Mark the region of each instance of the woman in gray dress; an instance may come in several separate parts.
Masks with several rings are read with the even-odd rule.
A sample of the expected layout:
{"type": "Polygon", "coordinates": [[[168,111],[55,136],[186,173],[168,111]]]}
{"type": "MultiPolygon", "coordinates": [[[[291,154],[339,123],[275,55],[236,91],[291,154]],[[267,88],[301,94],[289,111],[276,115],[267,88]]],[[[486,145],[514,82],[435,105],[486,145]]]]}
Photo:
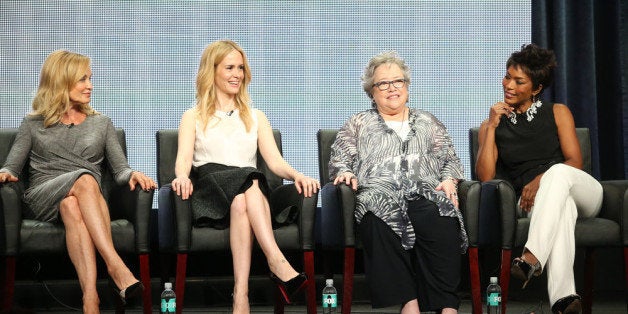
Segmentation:
{"type": "Polygon", "coordinates": [[[115,181],[119,184],[128,184],[132,191],[138,183],[144,190],[156,188],[156,183],[145,175],[130,168],[116,136],[114,126],[109,118],[93,110],[89,105],[92,90],[90,58],[79,54],[60,50],[49,54],[42,67],[39,86],[33,102],[33,112],[23,119],[13,146],[4,165],[0,170],[0,183],[20,180],[18,176],[27,161],[29,161],[30,184],[23,197],[26,208],[25,217],[43,221],[61,220],[65,227],[68,253],[78,275],[83,295],[83,312],[88,313],[99,313],[99,299],[96,288],[97,271],[96,250],[102,257],[123,301],[141,294],[143,287],[131,272],[114,249],[111,232],[109,212],[100,187],[100,165],[105,158],[109,161],[115,181]]]}

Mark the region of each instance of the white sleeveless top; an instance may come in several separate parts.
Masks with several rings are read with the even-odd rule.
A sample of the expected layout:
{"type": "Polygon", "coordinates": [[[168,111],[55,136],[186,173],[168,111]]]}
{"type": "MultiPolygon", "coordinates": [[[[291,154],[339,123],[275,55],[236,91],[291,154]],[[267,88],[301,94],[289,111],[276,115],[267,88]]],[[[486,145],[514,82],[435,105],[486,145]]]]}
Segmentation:
{"type": "Polygon", "coordinates": [[[257,115],[257,109],[250,108],[253,121],[250,132],[248,134],[237,109],[230,113],[218,111],[215,112],[214,116],[208,123],[207,128],[203,130],[202,122],[197,119],[196,124],[196,134],[193,158],[193,166],[198,167],[210,162],[229,166],[246,167],[256,167],[257,155],[258,124],[257,115]]]}

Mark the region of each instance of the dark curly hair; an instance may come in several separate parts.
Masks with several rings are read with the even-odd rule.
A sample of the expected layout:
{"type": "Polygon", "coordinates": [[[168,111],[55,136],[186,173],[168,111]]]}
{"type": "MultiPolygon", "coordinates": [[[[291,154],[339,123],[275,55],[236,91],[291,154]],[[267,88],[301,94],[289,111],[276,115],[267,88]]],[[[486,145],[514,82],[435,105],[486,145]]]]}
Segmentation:
{"type": "Polygon", "coordinates": [[[533,44],[523,44],[520,51],[512,53],[506,64],[507,69],[513,66],[518,67],[529,76],[533,83],[533,89],[537,89],[541,84],[542,88],[541,92],[553,83],[554,69],[557,66],[555,54],[552,50],[545,49],[533,44]]]}

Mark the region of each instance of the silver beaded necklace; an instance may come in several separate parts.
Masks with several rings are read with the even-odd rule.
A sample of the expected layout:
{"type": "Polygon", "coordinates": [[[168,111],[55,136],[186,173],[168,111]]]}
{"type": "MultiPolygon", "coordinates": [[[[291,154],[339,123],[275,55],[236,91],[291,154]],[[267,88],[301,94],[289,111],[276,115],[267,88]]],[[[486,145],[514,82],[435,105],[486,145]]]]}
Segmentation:
{"type": "MultiPolygon", "coordinates": [[[[542,102],[540,100],[536,100],[526,111],[526,120],[529,122],[533,120],[534,116],[537,112],[537,108],[541,107],[542,106],[542,102]]],[[[510,113],[508,117],[513,124],[517,124],[517,115],[514,111],[510,113]]]]}

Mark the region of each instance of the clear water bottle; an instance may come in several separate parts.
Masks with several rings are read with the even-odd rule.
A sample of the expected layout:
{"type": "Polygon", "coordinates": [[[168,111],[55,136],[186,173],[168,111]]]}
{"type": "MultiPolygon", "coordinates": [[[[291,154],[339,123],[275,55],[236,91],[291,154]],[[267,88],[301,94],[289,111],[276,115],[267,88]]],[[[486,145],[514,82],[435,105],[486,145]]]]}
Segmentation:
{"type": "Polygon", "coordinates": [[[337,313],[337,291],[333,284],[333,279],[326,279],[326,285],[322,292],[322,298],[323,314],[333,314],[337,313]]]}
{"type": "Polygon", "coordinates": [[[167,281],[164,285],[164,290],[161,295],[161,306],[160,313],[162,314],[175,313],[176,311],[176,297],[175,293],[172,289],[172,283],[168,282],[167,281]]]}
{"type": "Polygon", "coordinates": [[[497,277],[490,277],[490,283],[486,290],[487,298],[487,314],[501,314],[501,288],[498,283],[497,277]]]}

